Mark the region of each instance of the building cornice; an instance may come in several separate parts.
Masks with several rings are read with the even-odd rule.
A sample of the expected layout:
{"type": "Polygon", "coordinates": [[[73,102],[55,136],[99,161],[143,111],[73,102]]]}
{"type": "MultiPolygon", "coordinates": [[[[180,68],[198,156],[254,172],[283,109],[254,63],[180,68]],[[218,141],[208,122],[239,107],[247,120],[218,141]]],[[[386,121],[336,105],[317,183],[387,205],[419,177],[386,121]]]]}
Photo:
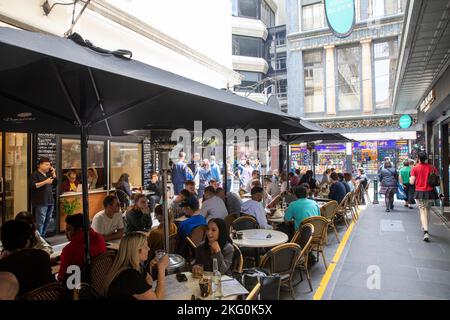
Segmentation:
{"type": "Polygon", "coordinates": [[[207,56],[195,50],[176,39],[166,34],[111,4],[103,0],[92,0],[88,7],[90,10],[106,18],[143,36],[188,58],[205,67],[225,76],[227,78],[232,82],[240,82],[240,74],[221,64],[207,56]]]}
{"type": "Polygon", "coordinates": [[[314,30],[303,32],[298,32],[287,35],[288,43],[289,43],[292,51],[300,50],[323,47],[331,44],[334,45],[339,45],[357,42],[370,38],[371,39],[383,38],[393,36],[398,36],[402,33],[403,19],[403,14],[389,17],[384,19],[376,20],[377,24],[372,24],[368,22],[361,22],[356,25],[351,35],[346,38],[338,38],[333,35],[330,29],[326,27],[321,29],[314,30]]]}

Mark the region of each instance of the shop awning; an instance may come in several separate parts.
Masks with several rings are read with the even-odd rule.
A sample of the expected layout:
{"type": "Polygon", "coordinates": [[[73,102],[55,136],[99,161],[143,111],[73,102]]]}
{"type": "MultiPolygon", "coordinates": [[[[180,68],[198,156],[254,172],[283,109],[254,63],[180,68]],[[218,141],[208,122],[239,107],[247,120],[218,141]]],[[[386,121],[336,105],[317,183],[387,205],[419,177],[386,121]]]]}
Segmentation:
{"type": "Polygon", "coordinates": [[[281,134],[295,132],[310,132],[314,130],[304,121],[270,109],[251,100],[228,91],[217,89],[140,62],[98,52],[65,38],[2,27],[0,32],[0,124],[3,131],[42,132],[76,134],[80,133],[80,124],[86,126],[88,134],[103,135],[123,135],[124,130],[138,129],[179,128],[193,129],[194,120],[202,120],[204,129],[211,128],[254,128],[279,129],[281,134]]]}

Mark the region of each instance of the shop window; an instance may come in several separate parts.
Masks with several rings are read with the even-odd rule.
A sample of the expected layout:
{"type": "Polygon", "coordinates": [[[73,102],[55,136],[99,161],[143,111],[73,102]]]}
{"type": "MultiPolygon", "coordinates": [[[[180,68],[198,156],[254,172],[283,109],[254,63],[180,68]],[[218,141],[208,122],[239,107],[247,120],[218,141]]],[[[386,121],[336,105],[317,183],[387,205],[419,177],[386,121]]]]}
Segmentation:
{"type": "Polygon", "coordinates": [[[142,144],[138,143],[111,142],[110,169],[111,183],[116,183],[120,177],[123,173],[127,173],[130,177],[129,179],[131,186],[136,187],[142,186],[142,144]]]}

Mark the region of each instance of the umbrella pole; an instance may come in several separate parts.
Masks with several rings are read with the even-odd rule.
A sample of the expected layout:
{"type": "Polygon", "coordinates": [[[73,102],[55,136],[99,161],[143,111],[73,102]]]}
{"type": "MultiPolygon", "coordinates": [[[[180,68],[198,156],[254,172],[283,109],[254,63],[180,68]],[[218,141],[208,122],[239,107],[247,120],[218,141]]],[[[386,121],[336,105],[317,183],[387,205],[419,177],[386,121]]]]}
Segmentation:
{"type": "Polygon", "coordinates": [[[228,175],[227,160],[226,162],[227,157],[226,153],[227,147],[226,130],[224,129],[222,130],[223,142],[223,159],[222,159],[224,167],[223,182],[223,186],[225,194],[225,205],[226,203],[226,197],[228,185],[228,175]]]}
{"type": "Polygon", "coordinates": [[[90,251],[90,246],[89,231],[90,227],[89,214],[88,191],[87,172],[87,161],[88,143],[87,128],[82,125],[81,128],[81,150],[82,188],[82,195],[83,217],[83,228],[85,248],[85,261],[84,274],[87,279],[86,280],[90,283],[90,266],[91,262],[90,251]]]}

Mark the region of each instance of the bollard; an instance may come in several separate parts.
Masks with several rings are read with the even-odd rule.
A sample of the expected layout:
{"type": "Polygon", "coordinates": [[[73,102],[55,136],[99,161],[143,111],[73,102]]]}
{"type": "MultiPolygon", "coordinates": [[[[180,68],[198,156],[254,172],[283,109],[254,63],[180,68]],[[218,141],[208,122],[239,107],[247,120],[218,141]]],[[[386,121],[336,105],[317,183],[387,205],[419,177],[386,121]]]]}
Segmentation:
{"type": "Polygon", "coordinates": [[[374,185],[374,193],[373,204],[379,204],[378,197],[378,177],[374,177],[373,181],[374,185]]]}

